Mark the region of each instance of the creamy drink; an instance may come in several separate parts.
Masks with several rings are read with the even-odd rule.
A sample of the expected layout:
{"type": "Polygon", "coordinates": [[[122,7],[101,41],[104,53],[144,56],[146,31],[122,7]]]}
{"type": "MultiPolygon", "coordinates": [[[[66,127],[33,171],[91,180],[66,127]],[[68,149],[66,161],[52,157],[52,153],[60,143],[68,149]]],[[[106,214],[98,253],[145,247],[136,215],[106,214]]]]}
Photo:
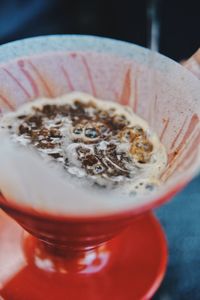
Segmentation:
{"type": "Polygon", "coordinates": [[[12,140],[26,147],[35,147],[43,157],[58,164],[67,171],[66,179],[76,177],[90,185],[100,188],[110,189],[118,191],[123,194],[134,195],[138,193],[144,193],[151,190],[159,184],[159,178],[166,165],[167,161],[165,149],[154,132],[152,132],[147,123],[138,116],[134,114],[130,107],[115,103],[98,99],[90,95],[78,92],[74,92],[54,99],[42,98],[31,102],[22,106],[15,112],[5,114],[1,120],[1,128],[9,133],[12,140]]]}

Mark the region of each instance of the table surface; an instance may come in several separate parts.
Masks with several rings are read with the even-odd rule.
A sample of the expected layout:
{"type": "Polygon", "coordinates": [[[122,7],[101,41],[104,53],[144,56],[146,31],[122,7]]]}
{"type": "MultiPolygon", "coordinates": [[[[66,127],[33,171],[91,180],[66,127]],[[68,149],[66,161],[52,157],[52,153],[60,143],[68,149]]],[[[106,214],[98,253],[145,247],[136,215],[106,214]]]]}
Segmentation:
{"type": "Polygon", "coordinates": [[[153,299],[154,300],[200,300],[200,176],[193,180],[190,184],[169,203],[156,210],[156,214],[162,224],[167,236],[169,252],[169,259],[167,272],[164,280],[159,290],[153,299]]]}

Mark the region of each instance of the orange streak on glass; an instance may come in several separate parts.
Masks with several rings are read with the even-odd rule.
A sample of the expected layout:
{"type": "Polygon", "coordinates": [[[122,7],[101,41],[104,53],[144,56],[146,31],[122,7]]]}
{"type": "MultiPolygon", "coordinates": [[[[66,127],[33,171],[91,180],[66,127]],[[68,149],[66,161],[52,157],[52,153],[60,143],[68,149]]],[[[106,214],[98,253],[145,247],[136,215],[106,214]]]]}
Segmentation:
{"type": "Polygon", "coordinates": [[[29,82],[31,86],[35,97],[38,97],[39,96],[39,92],[38,87],[36,83],[32,77],[29,73],[24,67],[25,66],[25,62],[23,60],[19,60],[18,63],[18,67],[19,65],[20,70],[29,82]]]}
{"type": "MultiPolygon", "coordinates": [[[[180,162],[178,163],[176,167],[170,175],[170,176],[172,175],[183,165],[184,161],[188,160],[189,159],[189,163],[188,166],[189,168],[189,164],[191,164],[192,163],[190,159],[189,158],[190,158],[194,155],[193,159],[196,158],[196,155],[193,154],[196,152],[197,146],[200,141],[200,133],[199,133],[192,143],[189,148],[186,152],[184,156],[182,157],[180,162]]],[[[185,169],[187,166],[186,164],[185,169]]]]}
{"type": "Polygon", "coordinates": [[[29,61],[29,64],[32,68],[38,77],[41,82],[45,88],[47,92],[49,97],[53,97],[53,94],[45,79],[43,77],[39,71],[31,61],[29,61]]]}
{"type": "Polygon", "coordinates": [[[161,142],[165,134],[169,124],[169,117],[165,122],[165,124],[161,133],[160,138],[160,140],[161,142]]]}
{"type": "MultiPolygon", "coordinates": [[[[195,129],[199,122],[199,119],[197,114],[194,114],[191,119],[187,129],[181,141],[176,149],[172,152],[168,154],[168,166],[165,171],[161,177],[162,178],[168,173],[169,173],[171,168],[176,161],[178,157],[180,157],[181,154],[184,150],[184,146],[187,140],[193,133],[195,129]]],[[[197,143],[197,141],[198,140],[194,139],[194,142],[197,143]]]]}
{"type": "Polygon", "coordinates": [[[170,149],[173,149],[175,145],[175,144],[182,132],[186,123],[187,119],[187,117],[186,117],[183,123],[183,124],[177,134],[172,142],[170,149]]]}
{"type": "Polygon", "coordinates": [[[131,70],[129,67],[128,70],[126,72],[125,76],[122,90],[120,98],[120,103],[124,105],[128,105],[129,103],[131,91],[131,80],[130,76],[131,74],[131,70]]]}
{"type": "Polygon", "coordinates": [[[5,96],[1,95],[0,94],[0,98],[3,102],[4,103],[5,103],[8,108],[13,111],[14,109],[15,111],[15,108],[5,96]]]}
{"type": "Polygon", "coordinates": [[[6,72],[6,73],[18,86],[29,99],[31,96],[29,93],[24,87],[21,83],[10,71],[5,68],[2,69],[6,72]]]}
{"type": "Polygon", "coordinates": [[[62,66],[61,65],[61,70],[67,82],[68,86],[70,90],[74,90],[74,86],[73,85],[70,77],[66,69],[62,66]]]}
{"type": "Polygon", "coordinates": [[[134,97],[134,112],[137,112],[138,106],[138,80],[139,79],[135,78],[135,82],[134,97]]]}
{"type": "Polygon", "coordinates": [[[81,56],[83,64],[85,68],[87,75],[88,79],[90,83],[91,88],[93,96],[97,96],[96,89],[94,84],[93,79],[90,68],[85,57],[83,56],[81,56]]]}

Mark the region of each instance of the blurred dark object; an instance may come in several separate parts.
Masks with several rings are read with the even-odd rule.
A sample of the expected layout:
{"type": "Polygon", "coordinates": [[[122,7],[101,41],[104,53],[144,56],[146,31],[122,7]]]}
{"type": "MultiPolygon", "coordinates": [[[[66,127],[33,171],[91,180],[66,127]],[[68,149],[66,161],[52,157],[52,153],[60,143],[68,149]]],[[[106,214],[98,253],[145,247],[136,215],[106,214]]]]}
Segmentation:
{"type": "MultiPolygon", "coordinates": [[[[147,42],[147,23],[146,12],[147,4],[152,0],[130,0],[116,1],[112,0],[108,1],[102,0],[29,0],[0,0],[0,44],[14,40],[32,36],[48,34],[59,34],[73,33],[90,34],[110,37],[133,42],[140,45],[146,46],[147,42]]],[[[161,5],[160,11],[161,25],[161,32],[160,49],[161,53],[178,60],[184,59],[192,54],[199,47],[200,41],[199,20],[200,16],[200,0],[158,0],[161,5]]]]}
{"type": "Polygon", "coordinates": [[[177,60],[185,59],[189,57],[199,48],[200,44],[200,0],[163,0],[163,6],[161,12],[161,33],[160,52],[168,56],[177,60]]]}

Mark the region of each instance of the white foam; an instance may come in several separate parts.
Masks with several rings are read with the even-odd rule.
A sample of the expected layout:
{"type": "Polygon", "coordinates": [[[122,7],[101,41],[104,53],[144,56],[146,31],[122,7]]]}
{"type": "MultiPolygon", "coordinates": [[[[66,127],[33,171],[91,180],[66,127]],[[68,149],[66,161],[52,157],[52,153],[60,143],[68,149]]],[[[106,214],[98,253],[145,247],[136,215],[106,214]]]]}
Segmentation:
{"type": "MultiPolygon", "coordinates": [[[[77,157],[76,147],[86,147],[94,154],[94,144],[86,145],[83,143],[72,143],[70,136],[72,133],[70,120],[66,118],[63,119],[63,126],[61,129],[64,138],[62,142],[62,148],[46,149],[42,149],[43,157],[45,153],[62,152],[63,158],[58,159],[58,162],[64,162],[65,158],[69,158],[70,165],[64,175],[62,172],[62,178],[71,183],[76,189],[76,185],[82,188],[83,187],[91,186],[93,182],[97,182],[100,185],[106,185],[108,189],[112,190],[112,193],[121,195],[128,194],[143,193],[147,192],[145,186],[159,185],[159,177],[166,165],[167,159],[165,150],[155,133],[152,133],[146,122],[132,112],[130,108],[124,107],[117,103],[97,99],[90,95],[77,92],[69,94],[54,99],[43,98],[35,100],[34,102],[23,105],[19,110],[13,113],[9,113],[4,116],[1,121],[1,126],[6,127],[9,125],[13,126],[12,130],[13,134],[11,139],[18,142],[22,145],[29,145],[29,140],[15,133],[21,121],[16,117],[25,114],[29,114],[33,113],[33,106],[40,108],[46,104],[57,104],[55,105],[72,104],[77,98],[83,102],[93,101],[98,107],[104,110],[114,109],[116,115],[124,115],[130,123],[130,126],[140,125],[146,133],[147,131],[149,141],[153,144],[153,152],[150,160],[148,163],[142,164],[135,161],[134,164],[127,163],[127,168],[130,170],[131,178],[126,178],[123,176],[118,176],[110,178],[108,183],[108,178],[103,177],[88,176],[77,157]],[[112,182],[117,182],[116,186],[112,186],[112,182]]],[[[131,145],[125,141],[117,144],[117,151],[122,151],[127,152],[131,145]]],[[[107,141],[101,141],[98,145],[98,149],[105,150],[107,146],[107,141]]],[[[48,121],[47,127],[48,125],[50,127],[55,124],[55,120],[48,121]]],[[[48,207],[48,200],[45,196],[46,205],[43,201],[40,196],[40,199],[45,207],[48,207]]],[[[53,173],[56,169],[55,164],[50,165],[53,173]]],[[[27,196],[20,194],[22,198],[26,198],[26,201],[30,202],[27,196]]],[[[90,109],[88,113],[92,114],[92,109],[90,109]]],[[[121,167],[115,165],[116,169],[121,167]]],[[[114,139],[112,143],[117,143],[114,139]]],[[[0,180],[0,188],[2,189],[1,184],[0,180]]],[[[109,157],[105,158],[109,161],[109,157]]],[[[34,203],[34,207],[38,204],[34,203]]],[[[69,207],[67,203],[65,207],[69,207]]],[[[77,204],[74,204],[77,208],[77,204]]]]}

